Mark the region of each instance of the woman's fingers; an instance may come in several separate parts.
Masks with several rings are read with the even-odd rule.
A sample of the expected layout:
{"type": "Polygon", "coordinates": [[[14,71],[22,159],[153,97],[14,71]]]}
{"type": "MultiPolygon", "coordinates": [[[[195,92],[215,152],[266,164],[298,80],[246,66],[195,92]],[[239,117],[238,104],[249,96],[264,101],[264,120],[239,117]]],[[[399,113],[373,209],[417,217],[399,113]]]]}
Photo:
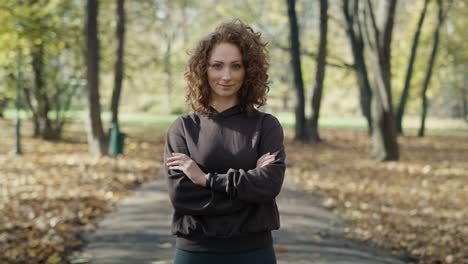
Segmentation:
{"type": "Polygon", "coordinates": [[[173,162],[168,162],[167,165],[170,170],[181,170],[181,168],[183,164],[179,161],[171,161],[173,162]]]}
{"type": "Polygon", "coordinates": [[[185,159],[189,158],[186,154],[180,153],[172,153],[170,157],[167,158],[170,159],[185,159]]]}
{"type": "Polygon", "coordinates": [[[260,162],[264,160],[269,156],[273,154],[270,154],[270,152],[268,152],[264,154],[257,160],[260,162]]]}
{"type": "Polygon", "coordinates": [[[179,165],[182,163],[180,161],[176,160],[175,161],[171,161],[167,163],[167,166],[172,166],[179,165]]]}
{"type": "Polygon", "coordinates": [[[185,154],[179,153],[172,153],[172,156],[167,158],[167,163],[168,169],[173,170],[183,170],[184,158],[185,154]]]}
{"type": "Polygon", "coordinates": [[[177,160],[184,160],[189,159],[187,155],[180,153],[172,153],[170,157],[167,158],[167,162],[169,162],[177,160]]]}
{"type": "Polygon", "coordinates": [[[271,164],[275,162],[274,158],[273,160],[267,160],[262,163],[261,167],[271,164]]]}
{"type": "Polygon", "coordinates": [[[268,155],[265,157],[264,158],[260,164],[261,164],[260,168],[261,167],[277,162],[275,161],[278,161],[278,159],[276,159],[276,154],[277,156],[278,152],[275,152],[275,153],[268,155]]]}
{"type": "Polygon", "coordinates": [[[263,159],[269,155],[269,152],[268,152],[264,154],[258,159],[259,162],[263,161],[263,159]]]}
{"type": "Polygon", "coordinates": [[[182,153],[173,153],[172,152],[171,157],[187,157],[187,155],[182,153]]]}
{"type": "Polygon", "coordinates": [[[186,154],[180,153],[172,153],[170,157],[168,157],[166,162],[167,162],[168,169],[173,170],[179,170],[185,172],[190,167],[192,162],[193,162],[186,154]]]}

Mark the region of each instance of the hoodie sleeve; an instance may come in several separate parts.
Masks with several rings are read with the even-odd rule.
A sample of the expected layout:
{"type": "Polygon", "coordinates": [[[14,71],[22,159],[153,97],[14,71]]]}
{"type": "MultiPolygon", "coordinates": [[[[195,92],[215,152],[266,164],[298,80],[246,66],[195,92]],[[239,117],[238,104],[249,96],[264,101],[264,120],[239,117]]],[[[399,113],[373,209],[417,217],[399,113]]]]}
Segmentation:
{"type": "Polygon", "coordinates": [[[168,170],[167,163],[167,158],[174,152],[183,153],[191,157],[186,143],[183,123],[182,118],[178,118],[168,130],[166,136],[166,140],[164,156],[164,170],[167,182],[170,199],[175,211],[182,214],[191,215],[206,215],[227,214],[238,210],[243,207],[243,202],[229,199],[228,195],[194,184],[182,171],[176,170],[168,170]]]}
{"type": "Polygon", "coordinates": [[[268,152],[273,153],[278,151],[275,162],[264,167],[247,170],[239,169],[229,169],[226,173],[220,174],[216,174],[214,178],[210,181],[208,187],[213,189],[218,192],[225,193],[233,200],[240,200],[253,203],[261,203],[275,198],[279,193],[283,184],[285,169],[285,158],[286,158],[283,141],[284,137],[283,129],[278,120],[273,115],[267,115],[264,120],[261,131],[261,135],[259,145],[259,156],[268,152]]]}

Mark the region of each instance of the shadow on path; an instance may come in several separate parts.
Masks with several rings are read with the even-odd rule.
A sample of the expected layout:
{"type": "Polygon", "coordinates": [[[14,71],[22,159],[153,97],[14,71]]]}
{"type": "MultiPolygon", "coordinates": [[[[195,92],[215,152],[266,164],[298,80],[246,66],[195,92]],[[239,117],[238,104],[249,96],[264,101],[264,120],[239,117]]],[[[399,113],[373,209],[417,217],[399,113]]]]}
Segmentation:
{"type": "MultiPolygon", "coordinates": [[[[164,179],[144,184],[131,196],[123,200],[115,211],[105,216],[94,233],[86,234],[85,238],[88,242],[82,253],[91,257],[90,263],[97,264],[140,264],[157,264],[170,263],[173,256],[175,239],[170,233],[170,226],[172,210],[167,193],[164,179]]],[[[406,263],[397,258],[363,245],[358,242],[346,239],[342,231],[347,224],[336,215],[320,206],[320,199],[312,194],[302,192],[294,190],[294,186],[285,182],[283,189],[277,200],[281,218],[281,229],[273,232],[278,263],[298,264],[307,263],[354,263],[358,264],[383,263],[395,264],[400,263],[406,263]]]]}

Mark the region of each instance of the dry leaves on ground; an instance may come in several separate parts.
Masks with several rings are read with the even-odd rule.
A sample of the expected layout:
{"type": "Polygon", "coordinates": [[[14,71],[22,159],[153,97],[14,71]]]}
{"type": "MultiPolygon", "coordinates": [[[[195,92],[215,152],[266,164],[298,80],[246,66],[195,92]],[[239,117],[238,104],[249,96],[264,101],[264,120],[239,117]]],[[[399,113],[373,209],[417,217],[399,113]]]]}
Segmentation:
{"type": "MultiPolygon", "coordinates": [[[[66,134],[64,142],[48,142],[23,136],[22,143],[24,155],[16,156],[9,154],[0,154],[0,253],[0,263],[67,263],[67,255],[82,244],[81,233],[95,229],[96,218],[111,210],[116,201],[125,195],[139,184],[152,178],[158,177],[158,169],[161,165],[164,139],[147,137],[146,141],[133,137],[127,137],[125,155],[114,158],[103,157],[95,160],[88,155],[86,141],[81,130],[79,134],[66,134]]],[[[13,147],[14,133],[6,133],[4,129],[1,136],[0,153],[8,153],[13,147]]],[[[6,127],[12,124],[1,123],[6,127]]]]}
{"type": "Polygon", "coordinates": [[[364,131],[348,130],[324,130],[320,133],[325,140],[324,144],[308,145],[297,143],[287,143],[288,165],[287,176],[303,184],[310,191],[326,195],[323,205],[335,209],[349,219],[353,220],[354,226],[346,230],[349,237],[357,238],[399,254],[409,254],[416,258],[418,263],[468,263],[468,251],[468,137],[456,136],[433,136],[422,138],[407,136],[399,138],[401,159],[397,162],[375,162],[368,159],[371,148],[370,141],[364,131]]]}

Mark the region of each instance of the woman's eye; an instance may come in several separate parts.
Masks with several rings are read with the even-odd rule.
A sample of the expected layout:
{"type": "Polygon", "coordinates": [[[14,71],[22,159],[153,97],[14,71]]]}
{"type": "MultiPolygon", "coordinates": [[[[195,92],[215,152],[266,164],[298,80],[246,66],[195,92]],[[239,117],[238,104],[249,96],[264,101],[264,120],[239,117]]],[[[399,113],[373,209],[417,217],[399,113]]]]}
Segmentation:
{"type": "Polygon", "coordinates": [[[239,64],[234,64],[233,67],[233,69],[238,70],[242,68],[243,67],[239,64]]]}
{"type": "Polygon", "coordinates": [[[217,69],[221,69],[222,67],[222,65],[220,64],[214,64],[213,63],[212,68],[217,69]]]}

